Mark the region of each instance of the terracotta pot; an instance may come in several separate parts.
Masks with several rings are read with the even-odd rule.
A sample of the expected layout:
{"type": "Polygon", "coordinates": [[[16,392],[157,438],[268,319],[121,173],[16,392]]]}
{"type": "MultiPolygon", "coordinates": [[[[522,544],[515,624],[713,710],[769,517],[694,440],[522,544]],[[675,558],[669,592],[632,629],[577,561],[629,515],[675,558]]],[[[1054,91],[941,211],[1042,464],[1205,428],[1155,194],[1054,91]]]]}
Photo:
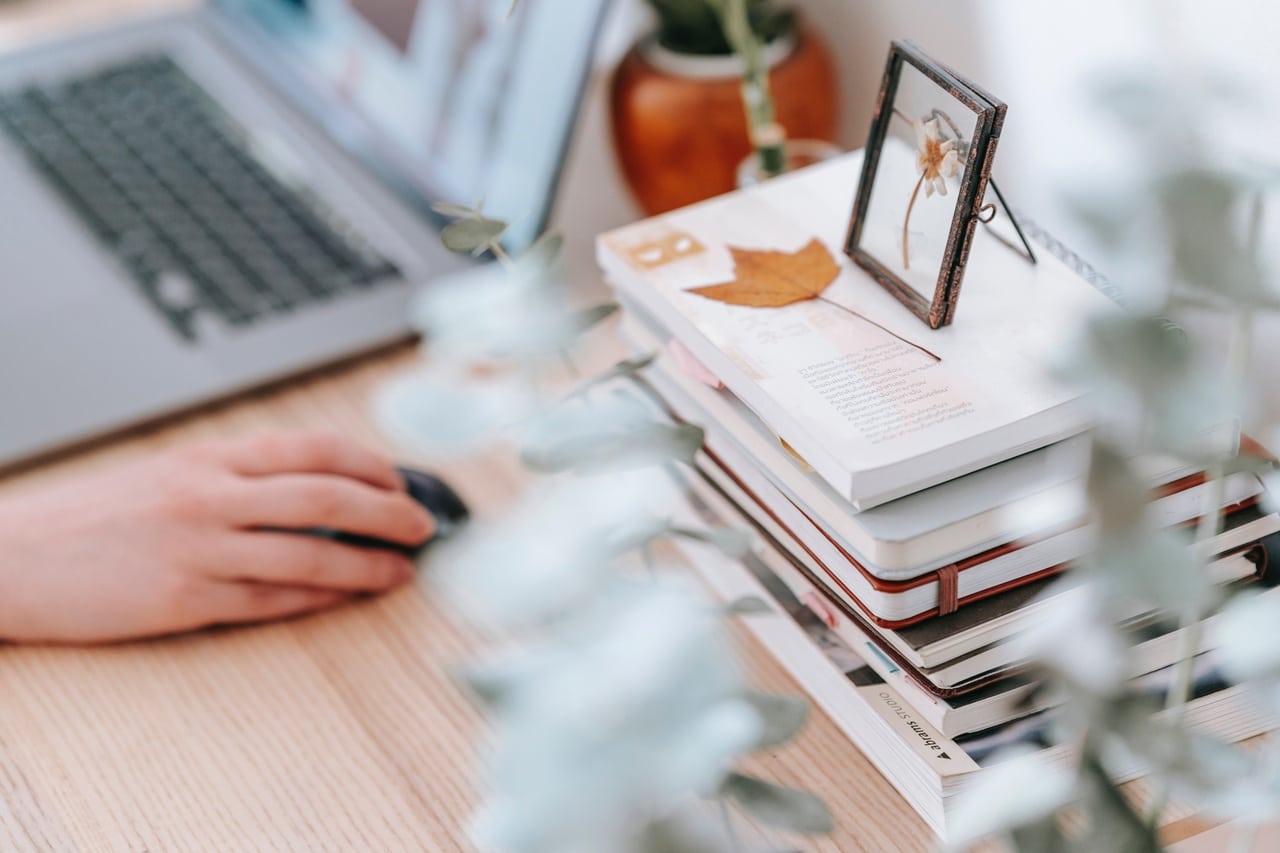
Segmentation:
{"type": "MultiPolygon", "coordinates": [[[[663,48],[651,37],[634,46],[619,65],[612,82],[611,107],[614,142],[623,173],[638,202],[648,214],[657,214],[735,189],[737,167],[751,152],[740,91],[740,66],[736,57],[677,54],[663,48]]],[[[813,31],[801,27],[795,36],[770,44],[770,84],[776,106],[777,119],[791,137],[833,141],[836,133],[837,99],[834,68],[829,51],[813,31]]]]}

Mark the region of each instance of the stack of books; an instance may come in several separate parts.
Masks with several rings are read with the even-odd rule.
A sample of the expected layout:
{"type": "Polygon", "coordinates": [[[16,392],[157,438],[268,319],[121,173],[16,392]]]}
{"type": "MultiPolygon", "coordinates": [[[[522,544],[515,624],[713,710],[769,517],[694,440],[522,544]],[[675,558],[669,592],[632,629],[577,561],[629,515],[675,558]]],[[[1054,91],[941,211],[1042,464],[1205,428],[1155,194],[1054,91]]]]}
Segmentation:
{"type": "MultiPolygon", "coordinates": [[[[774,602],[779,618],[750,618],[751,629],[935,830],[944,834],[956,793],[1004,746],[1031,743],[1069,760],[1047,744],[1046,717],[1059,698],[1035,683],[1019,633],[1080,593],[1057,578],[1092,546],[1083,490],[1090,416],[1078,390],[1049,379],[1048,364],[1086,313],[1119,310],[1063,258],[1045,251],[1034,266],[988,231],[976,234],[955,324],[932,331],[841,253],[861,155],[856,153],[767,183],[605,234],[597,242],[598,261],[624,309],[623,335],[637,353],[657,354],[639,381],[670,417],[704,427],[707,439],[690,480],[689,514],[707,524],[746,526],[757,532],[761,547],[744,561],[731,560],[695,542],[681,547],[722,596],[758,595],[774,602]],[[831,285],[781,307],[743,306],[741,293],[801,293],[828,258],[840,269],[831,285]]],[[[1275,585],[1268,559],[1280,518],[1259,505],[1262,486],[1253,475],[1241,472],[1228,478],[1221,507],[1225,520],[1207,570],[1215,583],[1275,585]]],[[[1237,741],[1264,731],[1268,722],[1202,658],[1189,720],[1218,736],[1237,741]]],[[[1202,473],[1170,458],[1139,461],[1153,492],[1152,517],[1168,528],[1194,524],[1210,494],[1202,473]]],[[[1166,686],[1182,639],[1167,614],[1135,611],[1125,627],[1135,636],[1135,682],[1158,693],[1166,686]]]]}

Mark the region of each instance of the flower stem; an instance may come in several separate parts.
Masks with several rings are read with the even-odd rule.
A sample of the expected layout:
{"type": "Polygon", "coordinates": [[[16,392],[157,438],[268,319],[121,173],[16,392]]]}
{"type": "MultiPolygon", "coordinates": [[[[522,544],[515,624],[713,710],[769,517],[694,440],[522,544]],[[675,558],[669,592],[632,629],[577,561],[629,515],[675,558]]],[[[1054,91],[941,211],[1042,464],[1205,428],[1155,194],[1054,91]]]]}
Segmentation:
{"type": "Polygon", "coordinates": [[[924,182],[925,177],[925,173],[923,170],[912,192],[904,218],[902,234],[903,239],[902,244],[903,266],[904,270],[909,270],[909,226],[910,218],[920,190],[924,182]]]}
{"type": "Polygon", "coordinates": [[[936,362],[941,362],[941,357],[921,345],[916,343],[901,336],[863,314],[846,306],[820,295],[817,300],[841,309],[863,321],[879,329],[897,340],[914,348],[931,358],[936,362]]]}

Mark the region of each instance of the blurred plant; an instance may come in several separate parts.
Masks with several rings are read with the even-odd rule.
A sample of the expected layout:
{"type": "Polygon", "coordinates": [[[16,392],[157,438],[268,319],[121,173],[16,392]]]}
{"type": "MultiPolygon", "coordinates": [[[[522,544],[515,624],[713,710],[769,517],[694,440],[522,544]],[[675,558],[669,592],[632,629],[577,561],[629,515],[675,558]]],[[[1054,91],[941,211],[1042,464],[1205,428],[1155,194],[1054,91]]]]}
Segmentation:
{"type": "MultiPolygon", "coordinates": [[[[771,19],[766,15],[753,15],[752,11],[763,6],[750,0],[701,0],[713,9],[719,19],[725,40],[743,64],[742,97],[750,139],[759,159],[762,177],[767,178],[782,174],[787,169],[786,130],[776,121],[774,104],[769,85],[769,65],[765,51],[769,34],[756,25],[771,19]]],[[[670,0],[678,4],[682,0],[670,0]]],[[[788,18],[788,26],[794,26],[788,18]]]]}
{"type": "Polygon", "coordinates": [[[1068,580],[1085,586],[1071,609],[1057,613],[1022,638],[1047,680],[1069,697],[1057,716],[1057,738],[1076,747],[1076,767],[1050,766],[1035,755],[1018,755],[994,769],[962,803],[951,844],[960,847],[997,832],[1016,850],[1160,850],[1156,829],[1170,797],[1177,796],[1215,816],[1254,822],[1280,814],[1280,750],[1274,737],[1258,752],[1197,734],[1187,725],[1197,663],[1209,663],[1250,688],[1272,714],[1280,713],[1280,645],[1269,640],[1280,620],[1280,601],[1206,583],[1209,541],[1221,531],[1225,477],[1242,469],[1272,477],[1273,463],[1242,449],[1240,428],[1254,317],[1280,307],[1280,294],[1258,246],[1262,191],[1276,183],[1276,169],[1248,169],[1243,158],[1224,151],[1220,123],[1205,121],[1209,110],[1221,107],[1184,67],[1136,76],[1113,76],[1099,88],[1099,96],[1134,153],[1134,179],[1126,185],[1110,180],[1106,192],[1077,192],[1072,204],[1109,253],[1129,310],[1092,318],[1061,366],[1062,375],[1089,388],[1097,419],[1087,491],[1097,532],[1095,548],[1068,580]],[[1207,473],[1202,510],[1192,533],[1162,532],[1148,510],[1150,491],[1131,460],[1158,453],[1175,455],[1207,473]],[[1128,615],[1158,610],[1179,621],[1180,656],[1168,694],[1154,700],[1131,682],[1131,639],[1120,626],[1128,615]],[[1232,327],[1223,360],[1173,321],[1193,311],[1226,312],[1232,327]],[[1153,776],[1153,792],[1143,808],[1130,803],[1112,780],[1120,765],[1135,761],[1153,776]],[[1216,612],[1220,629],[1203,655],[1202,619],[1216,612]],[[1073,810],[1084,813],[1083,826],[1065,819],[1073,810]]]}
{"type": "Polygon", "coordinates": [[[655,546],[665,538],[693,538],[740,557],[752,544],[742,531],[687,529],[666,515],[681,498],[667,467],[691,460],[703,442],[701,429],[671,422],[625,378],[646,369],[652,358],[629,359],[575,385],[558,399],[543,391],[559,363],[574,366],[569,352],[583,335],[616,309],[610,304],[575,311],[558,265],[560,238],[546,234],[518,259],[509,257],[499,241],[507,226],[475,208],[438,204],[437,211],[453,219],[442,238],[452,251],[495,255],[497,262],[434,284],[417,308],[417,324],[430,344],[430,363],[386,387],[377,405],[387,429],[425,453],[459,454],[514,446],[528,468],[541,474],[521,504],[501,519],[480,522],[435,555],[439,587],[458,610],[500,638],[501,652],[469,667],[463,677],[487,708],[497,732],[490,777],[492,795],[476,821],[475,838],[483,847],[511,851],[682,853],[741,849],[733,827],[730,803],[772,826],[811,834],[830,831],[830,815],[817,797],[733,771],[739,756],[784,744],[803,727],[809,706],[802,699],[756,693],[743,684],[723,623],[727,616],[762,614],[768,606],[754,597],[715,608],[691,585],[657,564],[655,546]]]}
{"type": "MultiPolygon", "coordinates": [[[[647,0],[659,19],[657,35],[660,44],[674,52],[699,55],[725,55],[736,51],[726,36],[715,0],[647,0]]],[[[794,32],[795,12],[770,0],[745,0],[744,5],[750,28],[766,44],[794,32]]]]}

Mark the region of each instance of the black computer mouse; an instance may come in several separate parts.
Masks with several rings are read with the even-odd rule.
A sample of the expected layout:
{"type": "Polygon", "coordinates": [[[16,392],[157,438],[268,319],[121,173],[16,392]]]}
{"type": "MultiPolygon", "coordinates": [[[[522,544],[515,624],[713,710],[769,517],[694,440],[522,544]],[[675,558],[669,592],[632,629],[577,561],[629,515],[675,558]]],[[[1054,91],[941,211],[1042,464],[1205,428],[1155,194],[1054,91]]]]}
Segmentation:
{"type": "Polygon", "coordinates": [[[469,511],[465,504],[455,491],[446,483],[432,474],[408,468],[397,468],[398,473],[404,478],[409,495],[432,515],[436,522],[436,530],[432,539],[440,539],[449,537],[465,524],[469,517],[469,511]]]}
{"type": "Polygon", "coordinates": [[[411,547],[370,537],[326,529],[312,529],[309,533],[356,546],[396,550],[414,556],[431,543],[445,539],[457,533],[469,518],[469,511],[464,502],[448,484],[432,474],[408,468],[397,468],[398,472],[405,481],[407,493],[435,519],[435,531],[429,540],[416,547],[411,547]]]}

